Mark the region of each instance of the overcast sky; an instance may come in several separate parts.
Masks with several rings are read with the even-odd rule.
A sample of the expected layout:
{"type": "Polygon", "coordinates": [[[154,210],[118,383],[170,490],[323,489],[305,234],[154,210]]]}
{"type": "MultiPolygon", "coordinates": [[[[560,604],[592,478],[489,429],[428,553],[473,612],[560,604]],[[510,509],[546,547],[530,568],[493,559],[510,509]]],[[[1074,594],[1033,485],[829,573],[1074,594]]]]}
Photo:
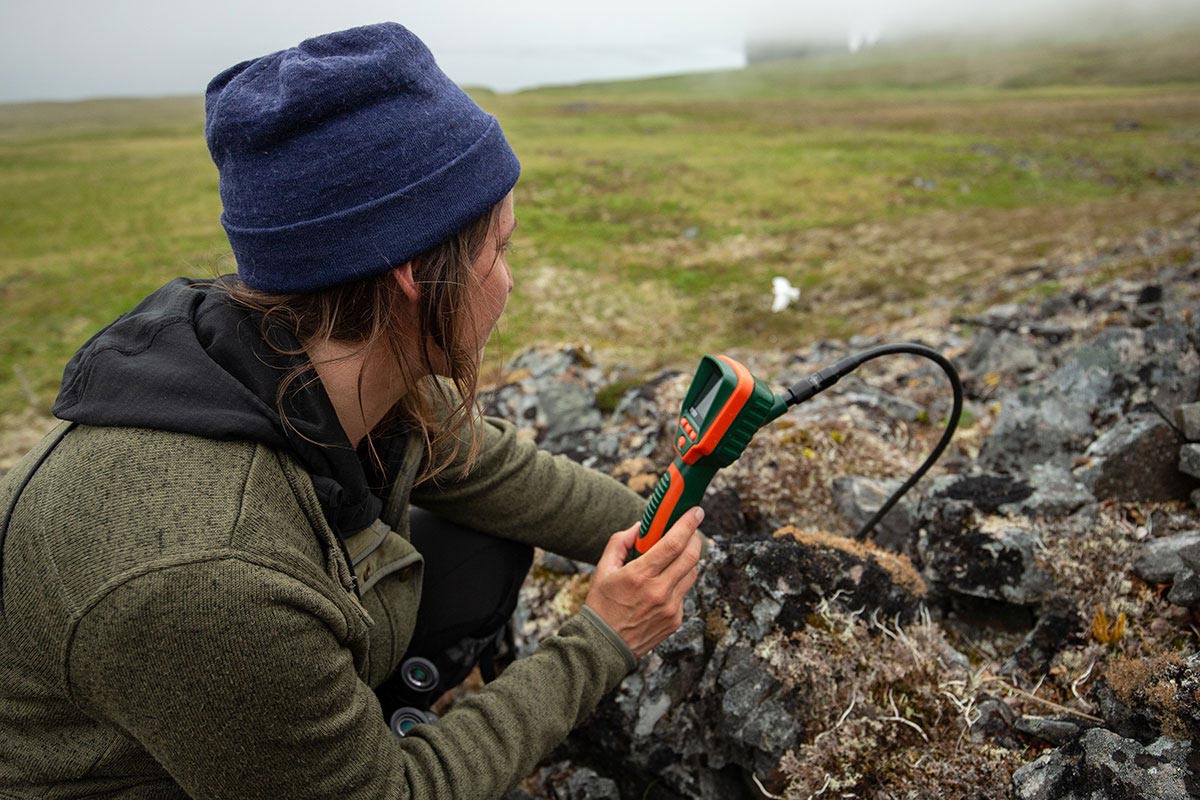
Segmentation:
{"type": "Polygon", "coordinates": [[[986,33],[1036,27],[1068,30],[1083,24],[1123,25],[1132,16],[1163,19],[1200,14],[1200,0],[840,0],[836,4],[815,0],[606,0],[602,4],[565,0],[243,0],[0,0],[0,101],[202,93],[211,76],[239,61],[293,45],[310,35],[390,19],[406,25],[426,41],[445,70],[458,82],[506,91],[529,86],[741,66],[746,39],[785,36],[814,42],[841,43],[856,32],[881,34],[885,41],[916,33],[955,29],[986,33]]]}

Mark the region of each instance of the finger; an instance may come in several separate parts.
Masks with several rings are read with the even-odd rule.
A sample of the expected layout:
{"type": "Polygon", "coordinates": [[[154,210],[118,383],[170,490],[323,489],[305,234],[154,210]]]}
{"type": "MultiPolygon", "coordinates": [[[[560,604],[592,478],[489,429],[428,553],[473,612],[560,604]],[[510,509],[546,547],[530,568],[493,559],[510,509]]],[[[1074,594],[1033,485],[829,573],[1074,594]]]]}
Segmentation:
{"type": "Polygon", "coordinates": [[[685,573],[672,589],[670,594],[672,602],[681,604],[688,591],[698,582],[699,572],[697,568],[693,567],[692,569],[685,573]]]}
{"type": "Polygon", "coordinates": [[[652,575],[661,574],[686,548],[705,514],[701,508],[697,507],[685,512],[667,532],[645,555],[638,559],[638,562],[646,562],[645,569],[652,575]]]}
{"type": "Polygon", "coordinates": [[[621,567],[625,562],[628,551],[633,545],[636,540],[637,533],[640,523],[636,523],[629,528],[615,533],[610,537],[597,565],[597,571],[603,570],[607,571],[621,567]]]}
{"type": "Polygon", "coordinates": [[[668,584],[673,586],[694,571],[699,561],[703,547],[703,536],[696,531],[689,541],[683,553],[663,571],[661,576],[668,584]]]}

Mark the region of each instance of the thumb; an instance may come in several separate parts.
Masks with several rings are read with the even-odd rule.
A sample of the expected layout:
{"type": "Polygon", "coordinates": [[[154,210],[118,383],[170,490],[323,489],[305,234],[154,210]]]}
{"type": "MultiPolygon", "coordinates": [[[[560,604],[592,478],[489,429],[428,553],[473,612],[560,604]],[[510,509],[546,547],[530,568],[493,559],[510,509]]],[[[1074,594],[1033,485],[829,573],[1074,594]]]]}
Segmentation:
{"type": "Polygon", "coordinates": [[[597,565],[597,572],[607,572],[618,568],[624,565],[628,551],[635,543],[640,522],[624,530],[616,532],[610,537],[597,565]]]}

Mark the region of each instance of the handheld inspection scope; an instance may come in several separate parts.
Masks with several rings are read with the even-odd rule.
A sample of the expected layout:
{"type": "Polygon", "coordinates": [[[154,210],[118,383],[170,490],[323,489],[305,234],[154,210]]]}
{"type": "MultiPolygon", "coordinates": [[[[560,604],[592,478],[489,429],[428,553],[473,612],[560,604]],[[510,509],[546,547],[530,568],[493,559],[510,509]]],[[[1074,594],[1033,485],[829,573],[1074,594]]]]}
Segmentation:
{"type": "Polygon", "coordinates": [[[809,376],[778,396],[742,364],[726,355],[703,356],[684,399],[673,442],[674,459],[656,485],[643,516],[634,547],[628,553],[627,562],[647,552],[687,509],[699,505],[716,471],[733,463],[745,450],[756,431],[785,413],[790,407],[810,399],[868,361],[885,355],[912,354],[932,360],[947,374],[955,397],[946,429],[931,455],[856,534],[856,538],[865,538],[872,528],[935,462],[950,441],[962,411],[962,385],[956,370],[944,356],[929,347],[911,342],[879,346],[843,359],[809,376]]]}
{"type": "Polygon", "coordinates": [[[726,356],[704,355],[683,402],[673,446],[675,458],[658,482],[647,507],[630,558],[634,558],[648,551],[687,509],[699,504],[709,484],[718,470],[733,463],[742,453],[758,429],[787,411],[786,402],[753,376],[745,366],[726,356]]]}

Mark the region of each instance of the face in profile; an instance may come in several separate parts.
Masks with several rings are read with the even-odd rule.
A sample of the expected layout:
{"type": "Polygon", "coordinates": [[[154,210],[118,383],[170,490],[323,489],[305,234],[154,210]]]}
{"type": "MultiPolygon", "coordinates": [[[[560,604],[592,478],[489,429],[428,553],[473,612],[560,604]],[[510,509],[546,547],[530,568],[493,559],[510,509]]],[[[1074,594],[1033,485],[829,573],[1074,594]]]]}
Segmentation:
{"type": "Polygon", "coordinates": [[[511,191],[501,203],[500,213],[483,249],[472,267],[472,288],[468,295],[470,331],[474,338],[473,349],[481,352],[505,308],[509,294],[513,288],[513,281],[507,257],[510,241],[517,224],[514,211],[513,196],[511,191]]]}

